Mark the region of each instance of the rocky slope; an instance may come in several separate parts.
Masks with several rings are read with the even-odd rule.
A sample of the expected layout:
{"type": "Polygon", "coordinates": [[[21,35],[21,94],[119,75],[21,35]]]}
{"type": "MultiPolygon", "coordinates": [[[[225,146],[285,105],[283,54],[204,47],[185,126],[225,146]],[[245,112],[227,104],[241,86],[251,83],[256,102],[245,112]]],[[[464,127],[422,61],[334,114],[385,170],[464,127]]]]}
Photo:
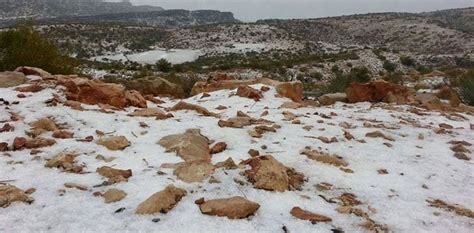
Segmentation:
{"type": "Polygon", "coordinates": [[[148,97],[146,102],[139,93],[126,91],[119,86],[64,76],[53,76],[39,70],[24,68],[17,70],[30,75],[25,78],[21,73],[9,73],[9,83],[0,83],[1,112],[0,158],[0,224],[1,231],[137,231],[273,232],[454,232],[468,232],[472,229],[474,198],[469,194],[474,188],[471,162],[474,137],[473,113],[431,110],[414,106],[377,103],[336,104],[324,107],[293,102],[285,96],[298,100],[296,84],[255,83],[241,86],[232,81],[201,85],[195,92],[208,91],[184,100],[148,97]]]}
{"type": "Polygon", "coordinates": [[[474,8],[466,8],[464,9],[457,9],[421,14],[397,13],[388,13],[357,15],[338,17],[315,19],[287,20],[267,20],[259,21],[259,23],[267,24],[281,28],[290,32],[300,38],[307,39],[316,42],[322,42],[339,45],[352,46],[360,46],[383,47],[403,51],[410,51],[425,54],[473,53],[474,49],[474,38],[472,32],[473,22],[472,17],[474,8]]]}

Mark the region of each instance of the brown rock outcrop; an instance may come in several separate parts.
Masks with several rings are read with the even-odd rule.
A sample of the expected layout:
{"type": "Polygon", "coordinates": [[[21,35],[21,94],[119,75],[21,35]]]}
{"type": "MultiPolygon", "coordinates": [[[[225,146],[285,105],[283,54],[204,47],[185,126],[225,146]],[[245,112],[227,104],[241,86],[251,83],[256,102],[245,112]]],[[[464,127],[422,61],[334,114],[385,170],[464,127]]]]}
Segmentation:
{"type": "Polygon", "coordinates": [[[162,78],[156,77],[144,77],[146,78],[135,79],[130,81],[124,82],[124,86],[129,90],[135,90],[139,92],[143,95],[164,96],[170,96],[176,98],[185,98],[185,93],[184,89],[180,86],[176,84],[170,82],[162,78]]]}
{"type": "Polygon", "coordinates": [[[96,104],[106,104],[118,108],[122,108],[132,106],[142,108],[146,108],[147,106],[146,101],[142,95],[136,91],[126,91],[122,85],[106,83],[96,80],[90,80],[83,78],[62,76],[57,79],[58,84],[66,87],[67,89],[66,95],[68,100],[78,101],[83,103],[95,105],[96,104]]]}
{"type": "Polygon", "coordinates": [[[363,84],[357,83],[352,83],[346,92],[349,103],[366,102],[392,102],[394,101],[400,104],[408,102],[409,92],[407,88],[396,84],[390,83],[382,80],[378,80],[363,84]]]}

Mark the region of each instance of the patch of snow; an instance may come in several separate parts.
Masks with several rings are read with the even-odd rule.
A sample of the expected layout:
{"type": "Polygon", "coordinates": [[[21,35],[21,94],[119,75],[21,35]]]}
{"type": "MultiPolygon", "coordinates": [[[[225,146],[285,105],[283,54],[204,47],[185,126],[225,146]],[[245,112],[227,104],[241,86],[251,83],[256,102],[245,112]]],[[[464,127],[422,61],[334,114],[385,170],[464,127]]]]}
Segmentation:
{"type": "Polygon", "coordinates": [[[116,61],[132,61],[137,62],[143,64],[154,64],[161,59],[165,59],[173,64],[179,64],[187,62],[191,62],[197,60],[201,54],[201,50],[183,49],[173,49],[169,50],[161,49],[156,49],[154,50],[132,54],[126,54],[122,53],[113,55],[109,55],[99,56],[91,58],[92,60],[105,61],[109,60],[116,61]]]}

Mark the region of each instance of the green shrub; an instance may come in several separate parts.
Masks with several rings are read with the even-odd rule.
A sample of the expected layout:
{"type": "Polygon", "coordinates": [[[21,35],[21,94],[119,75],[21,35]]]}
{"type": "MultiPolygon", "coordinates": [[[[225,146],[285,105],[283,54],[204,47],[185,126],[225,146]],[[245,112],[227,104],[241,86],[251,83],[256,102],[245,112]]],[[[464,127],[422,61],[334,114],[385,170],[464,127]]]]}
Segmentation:
{"type": "Polygon", "coordinates": [[[419,64],[416,68],[416,70],[422,74],[427,74],[432,72],[434,70],[431,68],[426,66],[420,65],[419,64]]]}
{"type": "Polygon", "coordinates": [[[351,69],[350,73],[346,74],[341,72],[335,65],[333,68],[336,77],[330,81],[327,85],[323,86],[321,89],[322,94],[332,93],[343,92],[347,89],[352,82],[361,83],[365,83],[371,81],[371,73],[367,67],[355,67],[351,69]]]}
{"type": "Polygon", "coordinates": [[[341,71],[338,65],[334,65],[333,67],[332,65],[331,71],[336,74],[341,73],[341,71]]]}
{"type": "Polygon", "coordinates": [[[320,81],[321,79],[322,81],[323,75],[323,74],[319,72],[315,71],[316,72],[312,72],[310,75],[312,79],[320,81]]]}
{"type": "Polygon", "coordinates": [[[415,66],[415,60],[409,56],[400,56],[400,60],[401,64],[405,65],[406,66],[415,66]]]}
{"type": "Polygon", "coordinates": [[[460,81],[460,87],[459,85],[460,93],[460,94],[463,100],[468,104],[472,106],[474,106],[474,69],[470,69],[467,73],[460,81]]]}
{"type": "Polygon", "coordinates": [[[173,68],[171,63],[165,59],[161,59],[156,62],[156,69],[159,71],[166,73],[170,72],[172,69],[173,68]]]}
{"type": "Polygon", "coordinates": [[[349,74],[350,81],[353,82],[363,83],[368,82],[371,80],[372,76],[370,71],[367,67],[361,66],[363,67],[356,67],[352,68],[349,74]]]}
{"type": "Polygon", "coordinates": [[[386,70],[390,73],[394,72],[396,70],[397,66],[396,64],[391,62],[387,60],[385,60],[383,64],[383,68],[386,70]]]}
{"type": "Polygon", "coordinates": [[[394,83],[399,84],[403,84],[403,73],[399,72],[393,72],[395,73],[390,73],[385,76],[384,79],[384,80],[394,83]]]}
{"type": "Polygon", "coordinates": [[[68,57],[67,54],[61,54],[55,44],[44,38],[30,26],[22,25],[4,32],[0,34],[0,70],[13,70],[20,66],[31,66],[41,68],[53,74],[69,74],[74,72],[75,63],[72,58],[68,57]]]}
{"type": "Polygon", "coordinates": [[[376,55],[379,60],[384,61],[386,60],[386,58],[382,53],[386,51],[386,49],[382,48],[376,48],[378,49],[373,49],[372,52],[376,55]]]}
{"type": "Polygon", "coordinates": [[[139,72],[134,74],[133,77],[134,79],[138,79],[150,76],[154,75],[153,74],[153,73],[150,69],[146,67],[142,67],[139,71],[139,72]]]}
{"type": "Polygon", "coordinates": [[[325,85],[326,86],[321,87],[321,93],[324,94],[330,93],[345,92],[346,88],[350,85],[350,79],[348,75],[338,73],[335,78],[330,81],[329,84],[325,85]]]}

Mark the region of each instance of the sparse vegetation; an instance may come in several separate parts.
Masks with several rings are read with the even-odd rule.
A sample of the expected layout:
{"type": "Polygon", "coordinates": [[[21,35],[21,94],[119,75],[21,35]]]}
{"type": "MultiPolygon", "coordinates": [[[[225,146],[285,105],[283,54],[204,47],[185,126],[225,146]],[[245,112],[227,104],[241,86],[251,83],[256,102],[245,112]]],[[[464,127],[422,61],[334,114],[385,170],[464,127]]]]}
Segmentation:
{"type": "Polygon", "coordinates": [[[400,56],[400,60],[401,64],[407,66],[412,67],[416,65],[416,63],[414,59],[412,57],[408,56],[400,56]]]}
{"type": "Polygon", "coordinates": [[[330,81],[327,85],[321,88],[321,91],[323,94],[330,93],[344,92],[349,86],[352,82],[361,83],[369,82],[372,79],[371,74],[367,67],[356,67],[352,68],[350,72],[346,74],[341,72],[337,67],[333,67],[334,72],[336,77],[330,81]]]}
{"type": "Polygon", "coordinates": [[[165,59],[161,59],[156,62],[156,69],[159,71],[166,73],[170,72],[172,69],[173,68],[171,63],[165,59]]]}
{"type": "Polygon", "coordinates": [[[474,106],[474,69],[470,69],[461,79],[459,88],[460,90],[460,94],[463,100],[468,104],[472,106],[474,106]]]}
{"type": "Polygon", "coordinates": [[[387,60],[385,60],[383,64],[383,68],[389,72],[390,73],[394,72],[396,70],[397,66],[396,64],[387,60]]]}

